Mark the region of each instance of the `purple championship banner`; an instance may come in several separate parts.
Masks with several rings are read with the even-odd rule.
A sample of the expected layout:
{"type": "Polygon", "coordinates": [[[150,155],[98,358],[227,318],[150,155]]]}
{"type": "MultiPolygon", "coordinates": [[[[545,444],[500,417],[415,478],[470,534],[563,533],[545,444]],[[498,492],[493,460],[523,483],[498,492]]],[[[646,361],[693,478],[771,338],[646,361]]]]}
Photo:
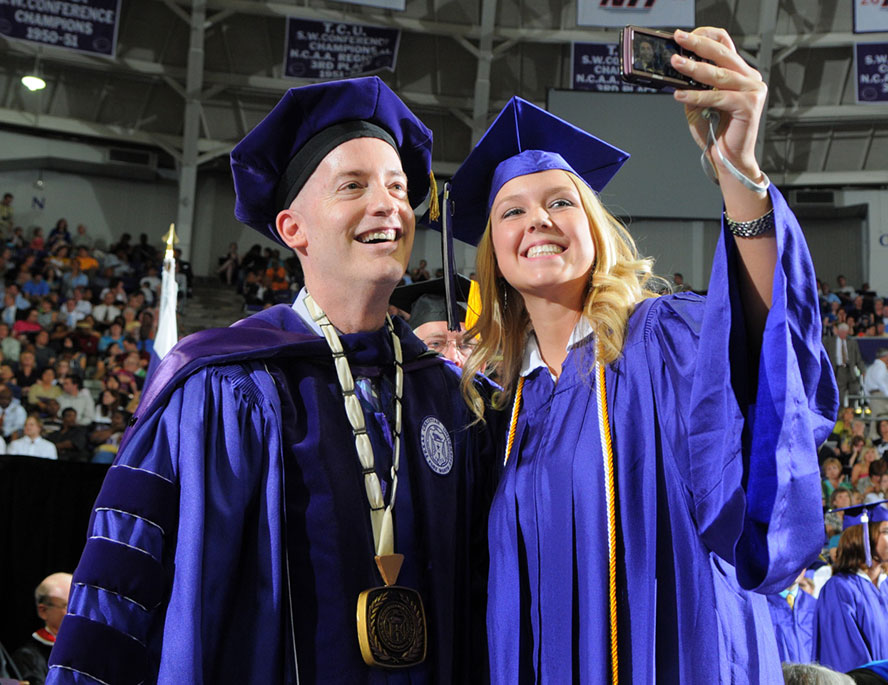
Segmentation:
{"type": "Polygon", "coordinates": [[[288,17],[284,72],[286,76],[313,79],[337,79],[369,74],[383,69],[394,70],[400,38],[400,30],[359,24],[307,20],[288,17]]]}
{"type": "Polygon", "coordinates": [[[0,33],[8,38],[17,39],[95,54],[115,56],[120,0],[0,0],[0,33]]]}
{"type": "Polygon", "coordinates": [[[618,44],[604,43],[587,43],[573,42],[572,73],[571,81],[573,90],[584,90],[598,92],[641,93],[656,93],[660,91],[623,82],[620,76],[619,50],[618,44]]]}
{"type": "Polygon", "coordinates": [[[855,47],[855,55],[857,86],[856,98],[858,103],[883,103],[888,102],[888,43],[857,43],[855,47]]]}

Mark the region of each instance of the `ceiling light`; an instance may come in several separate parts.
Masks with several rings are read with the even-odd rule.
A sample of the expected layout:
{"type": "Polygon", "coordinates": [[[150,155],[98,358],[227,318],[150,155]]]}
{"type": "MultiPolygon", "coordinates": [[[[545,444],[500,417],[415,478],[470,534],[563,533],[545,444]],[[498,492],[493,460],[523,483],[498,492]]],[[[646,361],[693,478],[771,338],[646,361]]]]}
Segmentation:
{"type": "Polygon", "coordinates": [[[39,90],[46,88],[46,83],[44,79],[34,75],[27,75],[22,77],[21,82],[28,90],[33,92],[39,90]]]}

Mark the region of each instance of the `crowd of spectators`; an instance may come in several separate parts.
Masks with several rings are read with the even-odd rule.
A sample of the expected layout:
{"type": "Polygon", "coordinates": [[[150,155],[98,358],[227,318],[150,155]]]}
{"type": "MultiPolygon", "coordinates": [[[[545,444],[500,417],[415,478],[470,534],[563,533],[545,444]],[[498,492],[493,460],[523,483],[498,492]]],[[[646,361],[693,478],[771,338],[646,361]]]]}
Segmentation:
{"type": "MultiPolygon", "coordinates": [[[[96,242],[83,223],[71,230],[66,219],[60,218],[46,235],[42,227],[23,228],[15,224],[11,193],[4,196],[0,213],[0,385],[0,452],[65,460],[110,462],[139,398],[152,351],[156,327],[162,253],[143,233],[135,244],[128,233],[109,246],[96,242]]],[[[189,294],[192,278],[189,264],[177,259],[177,279],[181,295],[189,294]]]]}

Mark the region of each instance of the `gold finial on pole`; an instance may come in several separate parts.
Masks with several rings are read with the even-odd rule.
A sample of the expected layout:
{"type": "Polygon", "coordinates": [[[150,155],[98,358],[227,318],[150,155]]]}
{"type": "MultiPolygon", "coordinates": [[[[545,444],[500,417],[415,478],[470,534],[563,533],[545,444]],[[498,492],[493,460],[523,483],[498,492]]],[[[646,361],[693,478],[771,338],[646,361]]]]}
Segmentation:
{"type": "Polygon", "coordinates": [[[173,256],[174,245],[178,243],[178,239],[175,232],[174,223],[171,223],[168,233],[164,235],[163,239],[166,244],[165,258],[169,258],[173,256]]]}

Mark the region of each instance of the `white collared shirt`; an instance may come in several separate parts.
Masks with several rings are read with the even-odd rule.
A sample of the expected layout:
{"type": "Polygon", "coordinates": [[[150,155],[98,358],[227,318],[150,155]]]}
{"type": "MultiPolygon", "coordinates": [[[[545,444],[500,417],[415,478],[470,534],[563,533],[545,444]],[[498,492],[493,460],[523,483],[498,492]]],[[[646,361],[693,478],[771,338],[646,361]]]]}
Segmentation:
{"type": "MultiPolygon", "coordinates": [[[[529,375],[536,369],[542,367],[548,371],[553,381],[557,380],[542,357],[535,334],[532,330],[527,337],[521,369],[519,375],[524,378],[529,375]]],[[[581,315],[571,334],[566,347],[567,352],[584,343],[588,338],[594,334],[591,324],[585,316],[581,315]]]]}
{"type": "Polygon", "coordinates": [[[11,455],[38,457],[57,460],[58,456],[56,446],[51,442],[41,437],[33,439],[26,436],[11,442],[8,446],[7,453],[11,455]]]}
{"type": "MultiPolygon", "coordinates": [[[[877,588],[881,588],[882,584],[888,576],[885,572],[880,572],[879,576],[874,583],[877,588]]],[[[862,577],[867,580],[873,582],[868,572],[861,569],[857,570],[857,575],[862,577]]]]}

